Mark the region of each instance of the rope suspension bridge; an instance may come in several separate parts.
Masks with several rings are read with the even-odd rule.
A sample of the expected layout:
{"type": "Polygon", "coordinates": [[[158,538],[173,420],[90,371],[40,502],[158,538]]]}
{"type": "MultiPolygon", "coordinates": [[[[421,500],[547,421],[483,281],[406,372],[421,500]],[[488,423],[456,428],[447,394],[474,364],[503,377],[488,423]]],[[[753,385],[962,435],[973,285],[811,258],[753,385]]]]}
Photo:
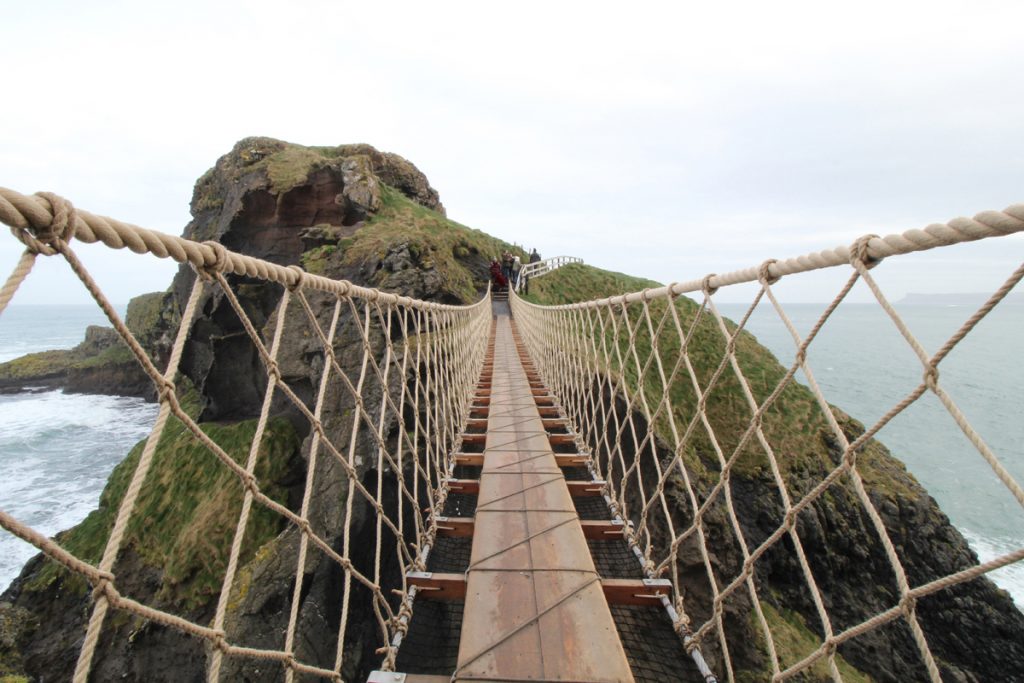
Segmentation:
{"type": "Polygon", "coordinates": [[[940,382],[939,365],[1024,277],[1022,263],[937,351],[929,354],[895,309],[870,271],[885,258],[1024,231],[1024,204],[886,237],[866,236],[853,245],[610,298],[560,306],[536,306],[510,291],[507,302],[485,297],[470,306],[441,305],[354,285],[230,251],[221,244],[173,237],[80,210],[54,194],[27,196],[0,187],[0,219],[26,248],[0,293],[0,317],[40,256],[63,259],[95,300],[155,387],[160,411],[121,501],[99,562],[90,562],[0,509],[0,525],[91,585],[93,597],[73,679],[85,683],[97,665],[102,635],[117,612],[177,630],[206,645],[208,681],[227,680],[230,661],[261,662],[285,680],[350,680],[360,595],[366,599],[377,649],[370,681],[521,681],[744,680],[735,653],[736,605],[764,647],[772,680],[793,680],[821,667],[832,680],[844,680],[839,647],[896,621],[908,628],[920,663],[915,675],[939,682],[940,668],[917,602],[1024,559],[1024,546],[987,561],[914,583],[880,511],[861,458],[873,435],[928,393],[937,398],[978,452],[977,466],[989,468],[1023,509],[1024,490],[940,382]],[[148,479],[161,438],[171,422],[182,425],[219,466],[232,473],[243,498],[213,616],[202,623],[128,593],[118,560],[141,493],[159,483],[148,479]],[[816,336],[857,282],[864,282],[921,364],[922,382],[875,423],[853,437],[822,393],[806,355],[816,336]],[[179,367],[202,302],[214,293],[226,300],[259,357],[267,386],[247,458],[239,463],[183,406],[179,367]],[[889,606],[839,627],[797,524],[801,516],[841,488],[848,492],[876,537],[896,594],[889,606]],[[195,272],[167,363],[160,367],[133,335],[75,252],[77,241],[175,260],[195,272]],[[271,512],[298,535],[287,624],[273,648],[237,640],[229,616],[239,588],[244,539],[256,508],[271,512]],[[770,422],[799,373],[835,448],[835,462],[812,485],[793,490],[770,422]],[[813,649],[793,662],[781,654],[758,575],[774,552],[794,557],[801,588],[810,598],[820,631],[813,649]],[[273,498],[257,475],[266,426],[282,402],[302,417],[308,428],[306,479],[294,505],[273,498]],[[312,555],[335,565],[341,587],[333,654],[303,651],[300,611],[312,555]],[[755,308],[768,302],[792,336],[794,359],[774,385],[762,388],[743,361],[743,329],[755,308]],[[825,268],[845,270],[850,276],[809,332],[800,334],[772,289],[778,280],[825,268]],[[742,504],[731,478],[756,457],[780,512],[755,539],[741,524],[742,504]],[[279,350],[288,335],[306,335],[318,350],[319,378],[310,397],[288,384],[279,365],[279,350]],[[281,294],[267,324],[255,323],[236,293],[244,280],[274,284],[281,294]],[[344,513],[338,529],[326,529],[312,512],[325,471],[340,478],[344,513]],[[746,314],[735,324],[721,316],[715,292],[740,283],[757,283],[758,290],[746,314]],[[435,647],[421,645],[439,605],[458,605],[462,622],[435,647]],[[725,434],[712,397],[725,384],[736,388],[743,426],[725,434]],[[355,406],[343,424],[323,419],[327,404],[342,394],[355,406]],[[420,656],[448,657],[447,670],[415,673],[420,656]],[[699,370],[694,355],[714,338],[711,372],[699,370]],[[722,563],[723,543],[739,550],[739,562],[722,563]]]}

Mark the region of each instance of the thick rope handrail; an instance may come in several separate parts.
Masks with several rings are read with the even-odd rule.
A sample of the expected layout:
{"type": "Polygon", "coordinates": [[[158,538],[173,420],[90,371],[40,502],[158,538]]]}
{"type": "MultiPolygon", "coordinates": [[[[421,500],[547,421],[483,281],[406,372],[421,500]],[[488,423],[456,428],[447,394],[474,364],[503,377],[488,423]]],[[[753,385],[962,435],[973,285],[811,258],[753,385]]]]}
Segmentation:
{"type": "Polygon", "coordinates": [[[1024,264],[1014,270],[988,299],[931,355],[886,297],[872,270],[887,257],[1024,231],[1024,203],[999,212],[992,211],[886,237],[866,234],[851,245],[784,260],[768,259],[751,268],[579,303],[543,307],[510,295],[510,305],[525,344],[545,384],[558,400],[595,479],[604,480],[610,514],[624,524],[624,535],[647,578],[668,577],[675,587],[675,601],[664,601],[683,645],[703,673],[701,648],[714,650],[714,662],[728,680],[736,677],[725,609],[738,598],[750,601],[752,634],[765,644],[772,681],[786,680],[811,670],[841,681],[839,645],[900,619],[930,681],[940,682],[940,661],[917,606],[918,600],[1024,559],[1024,548],[1016,548],[987,563],[913,581],[904,566],[906,549],[897,543],[877,506],[861,452],[878,453],[873,437],[928,392],[937,397],[936,410],[947,412],[1010,495],[1024,510],[1024,488],[971,424],[940,380],[938,365],[1024,278],[1024,264]],[[922,366],[922,382],[872,425],[850,437],[815,379],[807,352],[832,314],[862,280],[922,366]],[[824,514],[820,506],[827,491],[842,488],[881,562],[871,570],[875,580],[892,583],[895,605],[875,605],[876,614],[835,617],[828,584],[817,577],[820,553],[796,525],[802,513],[824,514]],[[776,647],[779,634],[766,608],[776,599],[757,568],[765,566],[769,552],[792,554],[792,570],[805,595],[802,618],[820,627],[816,649],[795,654],[776,647]],[[807,334],[799,333],[771,288],[783,277],[818,269],[847,267],[850,275],[807,334]],[[749,365],[749,341],[740,339],[755,309],[768,302],[793,338],[794,361],[768,381],[763,368],[749,365]],[[732,482],[744,459],[747,467],[764,462],[767,499],[775,488],[778,519],[768,528],[742,520],[732,482]],[[836,452],[823,459],[814,479],[794,481],[788,469],[794,442],[775,443],[795,400],[812,458],[824,438],[836,452]],[[754,280],[761,285],[737,325],[725,320],[714,301],[720,288],[754,280]],[[723,563],[711,540],[730,544],[735,558],[723,563]],[[706,598],[693,586],[699,571],[692,565],[703,566],[706,598]],[[684,292],[702,292],[702,304],[679,296],[684,292]],[[705,613],[702,623],[690,625],[693,611],[705,613]]]}
{"type": "MultiPolygon", "coordinates": [[[[220,680],[224,656],[279,663],[287,681],[302,673],[341,681],[348,622],[360,590],[372,609],[385,670],[392,670],[417,597],[404,573],[424,570],[443,512],[490,325],[489,295],[466,307],[410,299],[235,253],[218,244],[174,237],[80,210],[54,194],[23,195],[0,187],[0,218],[26,248],[0,293],[0,316],[39,256],[64,258],[107,316],[150,380],[160,401],[160,413],[122,499],[100,562],[90,564],[1,510],[0,525],[93,585],[93,604],[74,679],[86,681],[99,651],[106,613],[113,608],[178,629],[208,643],[210,681],[220,680]],[[212,627],[147,605],[121,593],[116,563],[167,420],[173,416],[237,482],[240,505],[212,627]],[[174,382],[200,299],[217,293],[229,304],[267,377],[263,403],[245,462],[238,462],[181,407],[174,382]],[[172,259],[198,272],[165,370],[157,368],[72,250],[72,239],[172,259]],[[234,642],[226,617],[251,510],[260,507],[275,514],[298,540],[290,607],[280,649],[265,649],[234,642]],[[308,422],[311,439],[301,507],[297,512],[273,499],[255,473],[271,405],[282,401],[308,422]],[[341,608],[333,667],[301,659],[300,599],[304,592],[306,562],[313,552],[341,571],[341,608]],[[301,398],[282,373],[281,341],[297,327],[323,354],[315,402],[301,398]],[[318,463],[327,461],[345,488],[338,537],[316,528],[310,510],[318,463]],[[263,329],[250,320],[229,273],[282,285],[274,326],[263,329]],[[329,385],[352,406],[340,430],[328,431],[322,420],[329,385]],[[369,515],[363,538],[373,538],[366,562],[355,562],[354,520],[369,515]],[[385,559],[402,570],[397,603],[383,578],[385,559]],[[345,324],[354,363],[347,367],[334,348],[345,324]],[[329,294],[319,315],[307,295],[310,290],[329,294]],[[377,479],[364,478],[362,466],[374,469],[377,479]]],[[[727,603],[739,596],[752,602],[755,628],[766,645],[772,680],[786,680],[821,663],[835,681],[840,679],[837,646],[895,620],[904,621],[930,680],[939,681],[939,668],[916,608],[918,600],[1024,558],[1024,547],[986,563],[912,585],[900,553],[871,498],[858,458],[878,431],[927,393],[932,393],[1022,508],[1024,490],[964,415],[939,378],[938,365],[1024,277],[1024,264],[931,356],[886,298],[870,271],[886,257],[1024,231],[1024,203],[896,235],[861,237],[851,245],[615,297],[555,307],[531,305],[513,294],[510,300],[522,337],[552,393],[559,398],[595,479],[603,480],[610,516],[623,523],[623,534],[648,579],[667,576],[676,588],[674,600],[662,599],[682,645],[705,677],[712,676],[700,648],[714,648],[725,678],[736,678],[725,621],[727,603]],[[922,365],[921,384],[857,437],[848,438],[817,383],[806,354],[820,330],[857,282],[863,280],[922,365]],[[891,575],[896,597],[873,616],[836,626],[797,527],[797,519],[835,486],[845,486],[865,516],[891,575]],[[817,483],[792,491],[766,421],[800,373],[826,432],[841,453],[817,483]],[[795,555],[794,574],[801,580],[823,634],[815,650],[787,662],[775,644],[757,575],[758,564],[787,538],[795,555]],[[755,307],[767,299],[793,337],[795,360],[773,387],[759,395],[740,360],[737,341],[755,307]],[[848,280],[810,331],[801,337],[771,288],[784,276],[842,265],[853,269],[848,280]],[[730,482],[750,449],[762,453],[781,502],[779,523],[754,540],[745,537],[730,482]],[[695,546],[710,595],[702,623],[692,623],[680,554],[687,543],[695,546]],[[713,299],[721,287],[755,281],[762,286],[738,326],[727,325],[713,299]],[[730,434],[711,418],[711,403],[729,381],[750,418],[730,434]],[[734,571],[723,571],[708,535],[713,524],[734,537],[740,558],[734,571]],[[699,440],[715,468],[714,480],[701,482],[686,456],[699,440]],[[704,370],[698,370],[699,336],[711,330],[722,343],[721,354],[704,370]],[[680,294],[702,291],[704,302],[688,320],[680,294]],[[690,404],[672,397],[677,384],[688,385],[690,404]]]]}
{"type": "MultiPolygon", "coordinates": [[[[78,209],[73,220],[75,239],[85,243],[102,243],[114,249],[127,249],[138,254],[151,254],[161,258],[169,258],[181,264],[187,263],[203,271],[210,270],[275,282],[292,288],[301,283],[304,288],[409,307],[420,310],[456,310],[462,307],[418,300],[375,289],[362,287],[345,280],[335,280],[306,272],[296,266],[284,266],[234,252],[215,242],[200,242],[170,235],[78,209]]],[[[16,237],[28,245],[27,239],[35,240],[31,233],[50,230],[54,220],[54,210],[49,200],[39,195],[29,196],[0,186],[0,221],[11,228],[16,237]]]]}
{"type": "Polygon", "coordinates": [[[93,585],[93,602],[73,679],[87,681],[99,652],[107,614],[111,608],[164,624],[208,642],[207,681],[220,681],[225,656],[279,662],[288,681],[304,673],[339,681],[346,658],[346,628],[353,599],[368,600],[375,617],[385,671],[394,667],[397,644],[411,617],[415,591],[407,591],[406,572],[423,570],[447,495],[448,481],[486,349],[491,317],[489,291],[478,301],[463,307],[422,301],[311,274],[294,265],[282,266],[232,252],[222,245],[170,236],[79,210],[57,195],[43,193],[29,197],[0,187],[0,218],[26,248],[0,293],[0,316],[39,257],[63,257],[105,314],[152,383],[160,403],[160,413],[120,503],[100,561],[94,567],[1,510],[0,525],[93,585]],[[218,466],[233,474],[241,501],[211,628],[121,594],[117,563],[168,419],[173,417],[218,466]],[[267,376],[264,397],[244,465],[238,462],[184,410],[173,383],[202,298],[220,295],[241,326],[267,376]],[[126,325],[70,245],[72,239],[171,258],[197,272],[165,370],[161,371],[126,325]],[[282,650],[255,648],[234,641],[226,620],[252,511],[259,507],[272,513],[299,538],[299,554],[282,650]],[[298,513],[271,497],[256,473],[272,407],[282,401],[307,421],[311,436],[302,505],[298,513]],[[343,594],[333,669],[300,659],[299,609],[308,559],[315,551],[321,561],[333,562],[342,574],[343,594]],[[323,353],[315,405],[311,406],[289,385],[279,359],[284,335],[297,333],[316,341],[323,353]],[[227,275],[235,274],[282,285],[271,341],[249,316],[227,275]],[[317,528],[311,514],[311,495],[322,486],[317,467],[319,453],[330,462],[346,493],[334,537],[317,528]],[[350,401],[353,415],[328,431],[322,418],[329,384],[337,399],[350,401]],[[343,324],[359,361],[359,379],[350,378],[336,347],[343,324]],[[395,587],[382,571],[384,547],[392,546],[404,597],[396,606],[389,594],[395,587]],[[353,525],[369,517],[375,540],[367,558],[363,541],[353,546],[353,525]],[[307,295],[312,291],[326,293],[332,314],[327,329],[307,295]],[[364,467],[376,470],[376,482],[364,479],[364,467]],[[289,301],[299,302],[298,316],[288,313],[289,301]],[[395,490],[397,502],[390,501],[385,488],[395,490]],[[392,442],[392,429],[398,425],[398,438],[392,442]]]}
{"type": "MultiPolygon", "coordinates": [[[[865,258],[873,262],[892,256],[899,255],[988,238],[1024,232],[1024,203],[1011,205],[1002,211],[984,211],[971,218],[961,217],[925,227],[883,237],[873,236],[865,242],[865,258]]],[[[840,246],[782,260],[773,260],[743,269],[617,296],[551,307],[557,309],[598,308],[614,303],[634,303],[688,293],[708,291],[713,294],[722,287],[745,283],[759,282],[766,278],[775,281],[785,276],[849,264],[853,246],[840,246]]]]}

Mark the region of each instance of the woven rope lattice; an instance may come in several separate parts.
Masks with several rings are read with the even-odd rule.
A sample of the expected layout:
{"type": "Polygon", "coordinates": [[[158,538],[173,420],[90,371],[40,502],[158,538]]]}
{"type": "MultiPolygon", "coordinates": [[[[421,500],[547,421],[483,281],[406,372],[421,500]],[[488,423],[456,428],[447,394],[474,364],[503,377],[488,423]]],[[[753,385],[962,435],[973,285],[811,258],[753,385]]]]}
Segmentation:
{"type": "Polygon", "coordinates": [[[396,637],[407,629],[415,594],[403,581],[388,586],[382,568],[386,561],[398,564],[400,576],[423,569],[447,495],[447,482],[475,383],[483,363],[491,317],[488,299],[463,307],[429,303],[332,280],[236,254],[215,243],[198,244],[79,211],[55,195],[25,196],[0,188],[0,217],[27,248],[0,294],[1,315],[40,255],[64,258],[104,312],[153,383],[160,402],[159,414],[122,500],[101,560],[94,566],[0,510],[0,525],[92,584],[94,601],[74,676],[79,683],[88,680],[106,618],[111,607],[179,630],[210,643],[209,681],[220,680],[223,655],[280,663],[287,681],[303,673],[340,681],[354,585],[370,594],[384,670],[394,666],[396,637]],[[146,482],[161,436],[171,418],[180,422],[218,464],[235,475],[242,501],[212,624],[201,624],[133,599],[119,590],[116,562],[141,493],[154,482],[146,482]],[[238,463],[183,410],[174,382],[199,303],[213,294],[226,301],[261,361],[268,382],[246,462],[238,463]],[[123,322],[69,244],[71,238],[165,256],[190,265],[197,273],[165,370],[161,372],[123,322]],[[275,513],[300,533],[290,614],[279,649],[256,648],[232,641],[224,626],[247,527],[257,505],[275,513]],[[274,401],[284,401],[308,422],[311,437],[302,506],[295,512],[266,494],[255,472],[274,401]],[[333,667],[302,661],[295,655],[307,555],[315,552],[339,566],[343,596],[333,667]],[[310,513],[318,459],[331,458],[343,472],[345,497],[340,548],[316,529],[310,513]],[[323,360],[314,404],[308,406],[284,378],[278,363],[279,349],[290,334],[314,339],[323,360]],[[268,344],[239,299],[229,273],[262,280],[280,293],[268,344]],[[354,406],[343,434],[330,433],[320,418],[331,386],[354,406]],[[369,566],[356,567],[351,530],[361,511],[369,511],[373,538],[369,566]],[[338,345],[342,326],[356,344],[338,345]],[[315,293],[320,310],[330,310],[330,316],[317,315],[311,297],[315,293]],[[385,499],[387,489],[395,490],[399,501],[385,499]],[[376,471],[376,482],[363,479],[366,471],[376,471]],[[374,458],[363,464],[368,444],[374,458]],[[370,402],[370,386],[380,398],[370,402]],[[350,377],[353,359],[359,374],[350,377]]]}
{"type": "Polygon", "coordinates": [[[547,386],[558,396],[598,477],[606,481],[610,509],[628,523],[626,535],[650,578],[670,578],[676,589],[672,615],[686,650],[716,649],[718,672],[731,681],[736,673],[727,638],[726,606],[743,603],[765,648],[774,680],[786,680],[823,665],[833,680],[842,680],[836,647],[897,619],[907,626],[923,670],[932,681],[940,681],[939,668],[920,622],[917,600],[1024,559],[1024,547],[990,561],[912,586],[900,554],[870,494],[858,457],[873,445],[872,437],[929,391],[936,397],[980,455],[979,466],[989,468],[1023,508],[1022,487],[973,427],[939,380],[938,364],[1024,277],[1022,264],[934,355],[927,352],[892,306],[871,271],[886,257],[1024,230],[1024,205],[1017,206],[889,237],[866,236],[848,246],[787,260],[769,259],[756,267],[605,299],[557,306],[537,306],[513,295],[510,304],[523,338],[547,386]],[[919,386],[855,438],[850,437],[816,381],[806,351],[834,311],[862,281],[921,363],[924,376],[919,386]],[[875,540],[896,591],[890,607],[837,630],[826,587],[820,586],[797,525],[800,515],[840,489],[854,501],[875,540]],[[789,554],[821,633],[818,647],[798,661],[782,661],[758,572],[772,552],[789,554]],[[778,450],[775,418],[796,390],[822,433],[837,444],[838,462],[828,464],[810,487],[796,490],[787,474],[787,454],[778,450]],[[820,268],[847,268],[851,275],[806,336],[801,336],[772,289],[781,278],[820,268]],[[795,361],[768,384],[743,356],[742,331],[758,305],[770,306],[793,339],[795,361]],[[743,527],[732,479],[736,471],[754,462],[762,469],[766,490],[774,489],[779,515],[773,530],[755,538],[743,527]],[[756,281],[761,287],[738,325],[725,321],[714,301],[722,287],[756,281]],[[688,600],[695,583],[694,571],[702,571],[707,594],[688,600]],[[703,293],[699,304],[677,298],[686,291],[703,293]],[[737,559],[728,566],[717,559],[725,551],[737,559]],[[798,372],[806,378],[806,388],[794,386],[798,372]],[[725,409],[742,419],[723,420],[725,409]]]}
{"type": "MultiPolygon", "coordinates": [[[[0,525],[92,584],[94,600],[74,679],[87,681],[110,608],[178,629],[210,644],[209,680],[220,680],[224,656],[279,663],[288,681],[302,673],[341,681],[354,589],[369,592],[384,669],[393,668],[397,644],[408,625],[415,591],[403,584],[387,586],[382,566],[392,559],[402,574],[422,569],[448,494],[446,484],[486,347],[491,314],[486,299],[468,308],[438,305],[337,281],[231,252],[220,245],[172,237],[76,209],[56,195],[26,196],[0,187],[0,217],[26,249],[0,292],[0,316],[40,256],[63,258],[97,302],[155,386],[161,409],[128,485],[100,562],[90,564],[1,510],[0,525]],[[116,562],[152,464],[162,433],[173,418],[206,448],[208,457],[234,475],[242,500],[213,621],[204,625],[141,602],[119,591],[116,562]],[[259,357],[268,381],[247,460],[238,463],[183,410],[174,380],[199,304],[214,294],[227,302],[259,357]],[[122,321],[71,247],[74,240],[173,259],[198,272],[165,368],[161,372],[122,321]],[[299,533],[290,615],[278,649],[259,649],[234,641],[224,627],[247,528],[257,506],[276,514],[299,533]],[[274,404],[287,403],[308,422],[311,437],[302,500],[295,511],[268,496],[256,475],[262,441],[274,404]],[[342,601],[333,667],[301,660],[294,654],[302,636],[298,608],[310,552],[336,564],[342,577],[342,601]],[[310,514],[320,459],[334,462],[344,478],[344,520],[340,543],[333,543],[316,529],[310,514]],[[323,361],[313,400],[304,401],[283,377],[277,354],[289,335],[305,335],[317,344],[323,361]],[[232,274],[280,286],[280,297],[265,339],[238,298],[232,274]],[[361,509],[373,515],[370,569],[353,564],[352,520],[361,509]],[[332,386],[354,405],[342,438],[328,430],[321,419],[332,386]],[[366,481],[356,457],[360,440],[371,445],[377,481],[366,481]],[[385,478],[398,496],[398,504],[384,500],[385,478]],[[341,332],[358,341],[339,350],[341,332]],[[369,401],[370,386],[379,388],[379,398],[369,401]],[[338,353],[358,361],[346,368],[338,353]]],[[[608,489],[612,511],[633,523],[625,532],[650,578],[668,576],[676,587],[672,616],[685,649],[696,653],[705,642],[720,648],[724,677],[734,678],[726,631],[726,605],[737,595],[746,596],[767,647],[775,680],[791,678],[824,660],[832,677],[839,679],[836,646],[897,619],[907,625],[930,679],[938,681],[938,669],[917,616],[917,600],[1024,558],[1024,549],[919,585],[911,585],[858,466],[858,455],[881,428],[928,392],[934,394],[1022,507],[1024,491],[964,416],[939,379],[938,364],[1024,276],[1022,265],[935,355],[928,354],[890,304],[869,270],[886,257],[1024,230],[1024,205],[898,235],[867,237],[845,247],[585,304],[542,308],[510,296],[519,329],[548,386],[558,395],[608,489]],[[856,282],[863,280],[922,364],[922,383],[868,430],[851,440],[827,403],[806,360],[806,349],[856,282]],[[796,525],[799,515],[839,484],[849,488],[877,535],[899,596],[890,607],[844,629],[836,629],[796,525]],[[764,421],[799,371],[807,378],[808,391],[842,456],[810,490],[792,491],[764,421]],[[787,541],[824,634],[818,648],[798,662],[782,663],[763,605],[756,574],[760,561],[787,541]],[[736,342],[752,310],[766,299],[793,336],[796,360],[774,387],[762,392],[747,375],[736,342]],[[850,277],[811,332],[801,338],[771,288],[779,279],[812,269],[850,267],[850,277]],[[762,455],[783,512],[776,528],[762,539],[745,538],[729,476],[752,448],[762,455]],[[714,303],[716,292],[735,283],[758,281],[762,288],[737,328],[726,323],[714,303]],[[689,546],[710,588],[708,615],[698,619],[689,613],[680,555],[689,546]],[[740,433],[722,434],[712,409],[716,388],[729,382],[749,419],[740,433]],[[714,515],[721,515],[741,557],[738,571],[722,577],[708,529],[714,515]],[[713,332],[721,353],[708,372],[698,369],[690,346],[713,332]],[[703,305],[688,313],[676,299],[683,292],[704,292],[703,305]],[[702,448],[706,472],[694,470],[693,445],[702,448]],[[684,386],[685,407],[668,387],[684,386]]]]}

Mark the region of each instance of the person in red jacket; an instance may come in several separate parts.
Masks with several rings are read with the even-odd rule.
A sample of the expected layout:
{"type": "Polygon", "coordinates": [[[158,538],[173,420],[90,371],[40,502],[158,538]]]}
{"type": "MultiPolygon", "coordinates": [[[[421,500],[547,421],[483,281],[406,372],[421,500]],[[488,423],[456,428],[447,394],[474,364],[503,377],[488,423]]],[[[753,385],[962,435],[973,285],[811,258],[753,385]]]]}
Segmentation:
{"type": "Polygon", "coordinates": [[[508,285],[508,281],[502,271],[502,267],[497,259],[492,259],[492,261],[489,269],[490,271],[494,290],[507,289],[508,285]]]}

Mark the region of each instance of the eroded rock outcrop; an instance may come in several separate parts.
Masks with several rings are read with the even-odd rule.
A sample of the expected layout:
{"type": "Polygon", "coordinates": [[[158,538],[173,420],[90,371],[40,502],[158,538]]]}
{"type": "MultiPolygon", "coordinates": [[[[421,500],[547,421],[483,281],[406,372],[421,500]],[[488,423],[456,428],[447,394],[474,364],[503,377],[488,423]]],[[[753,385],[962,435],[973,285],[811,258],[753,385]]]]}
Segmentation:
{"type": "MultiPolygon", "coordinates": [[[[486,279],[486,258],[511,246],[446,220],[438,196],[422,173],[406,160],[363,144],[311,149],[266,138],[239,141],[196,185],[186,238],[217,241],[238,252],[418,298],[464,304],[476,298],[486,279]]],[[[241,498],[239,483],[179,429],[161,441],[146,499],[115,568],[120,588],[129,596],[205,624],[212,618],[241,498]],[[161,496],[167,487],[183,487],[180,496],[161,496]],[[189,504],[164,507],[181,496],[189,504]]],[[[267,382],[267,370],[224,293],[212,286],[202,299],[183,356],[178,388],[189,410],[232,456],[243,462],[267,382]]],[[[91,601],[86,584],[37,556],[1,598],[0,618],[18,623],[0,643],[0,662],[17,662],[18,671],[40,680],[67,678],[74,664],[91,601]]],[[[280,649],[292,599],[298,534],[278,517],[261,521],[248,535],[226,623],[232,642],[280,649]]],[[[191,637],[120,614],[107,621],[94,669],[98,679],[185,680],[202,680],[207,662],[203,644],[191,637]]],[[[339,567],[312,551],[305,572],[296,656],[329,668],[333,665],[342,584],[339,567]]],[[[310,426],[298,407],[279,394],[273,407],[275,467],[258,474],[262,490],[295,511],[300,506],[310,441],[310,426]]],[[[162,368],[196,274],[183,266],[168,293],[141,298],[128,313],[129,324],[162,368]]],[[[285,336],[276,360],[283,380],[310,409],[325,355],[298,304],[288,309],[285,336]]],[[[139,454],[135,451],[111,476],[99,508],[84,523],[58,536],[62,544],[89,561],[97,562],[128,476],[139,454]]],[[[340,548],[348,481],[338,462],[321,456],[310,517],[317,532],[340,548]]],[[[352,591],[344,675],[353,681],[375,665],[376,627],[369,594],[357,585],[352,591]]],[[[239,302],[265,341],[273,334],[282,287],[228,275],[239,302]]],[[[331,386],[321,422],[337,443],[348,443],[355,401],[339,381],[331,386]]],[[[333,347],[343,373],[358,377],[362,339],[345,308],[333,347]]],[[[224,680],[280,680],[280,666],[228,658],[224,680]]],[[[370,548],[374,529],[372,512],[357,503],[351,538],[354,548],[370,548]]],[[[365,483],[375,482],[376,442],[364,434],[357,439],[356,458],[365,483]]],[[[325,295],[307,291],[308,300],[322,327],[328,327],[335,301],[325,295]]],[[[363,396],[366,406],[379,406],[383,388],[367,381],[363,396]]],[[[109,332],[94,331],[87,346],[95,350],[112,341],[109,332]]],[[[398,578],[390,552],[382,568],[384,578],[398,578]]],[[[384,435],[394,439],[394,417],[385,418],[384,435]]],[[[353,551],[353,561],[362,568],[373,559],[353,551]]],[[[120,394],[124,383],[98,389],[120,394]]],[[[392,391],[404,380],[394,372],[392,391]]]]}
{"type": "MultiPolygon", "coordinates": [[[[112,327],[89,326],[83,341],[73,349],[46,351],[27,355],[0,365],[0,393],[60,389],[74,393],[134,396],[155,400],[153,385],[132,354],[112,327]]],[[[133,298],[128,306],[125,323],[159,367],[165,363],[172,341],[170,337],[178,321],[177,309],[169,293],[152,293],[133,298]]]]}

